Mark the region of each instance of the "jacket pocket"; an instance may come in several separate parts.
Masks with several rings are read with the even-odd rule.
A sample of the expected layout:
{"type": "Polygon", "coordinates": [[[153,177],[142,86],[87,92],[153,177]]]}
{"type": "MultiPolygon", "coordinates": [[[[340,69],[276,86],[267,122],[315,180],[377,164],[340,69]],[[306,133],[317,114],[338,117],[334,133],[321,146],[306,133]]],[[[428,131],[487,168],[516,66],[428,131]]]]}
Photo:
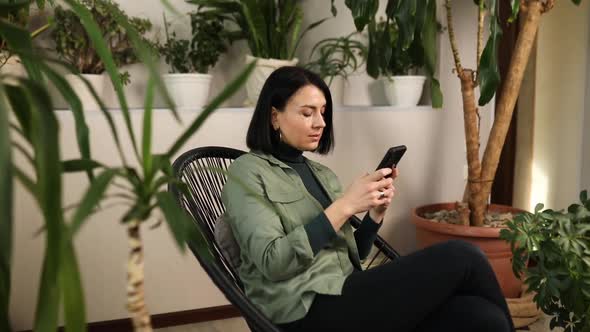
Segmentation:
{"type": "Polygon", "coordinates": [[[302,217],[300,213],[306,209],[304,202],[304,194],[292,185],[287,183],[278,183],[274,182],[270,183],[264,180],[266,194],[279,217],[284,230],[287,234],[302,223],[302,217]]]}
{"type": "Polygon", "coordinates": [[[266,193],[270,201],[277,203],[289,203],[297,201],[303,198],[303,194],[299,191],[295,190],[287,190],[280,188],[276,188],[267,186],[266,193]]]}

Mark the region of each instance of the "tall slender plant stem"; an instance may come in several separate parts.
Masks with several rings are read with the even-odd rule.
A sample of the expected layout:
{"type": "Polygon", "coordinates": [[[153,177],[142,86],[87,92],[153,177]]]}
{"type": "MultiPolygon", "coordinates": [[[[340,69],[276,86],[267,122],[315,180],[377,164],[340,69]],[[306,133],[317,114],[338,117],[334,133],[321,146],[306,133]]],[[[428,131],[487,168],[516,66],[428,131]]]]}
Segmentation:
{"type": "MultiPolygon", "coordinates": [[[[484,154],[482,160],[482,179],[493,179],[497,169],[501,152],[512,117],[515,104],[518,97],[525,70],[535,39],[539,26],[541,14],[551,9],[551,5],[544,4],[539,0],[527,0],[522,7],[523,25],[517,39],[513,55],[510,62],[506,78],[504,82],[500,97],[496,107],[496,115],[484,154]]],[[[491,192],[492,182],[485,182],[481,191],[478,195],[477,201],[484,205],[491,192]]]]}
{"type": "Polygon", "coordinates": [[[450,42],[455,63],[456,70],[459,75],[462,71],[461,63],[460,56],[458,51],[456,39],[454,31],[452,15],[451,2],[450,0],[445,0],[445,6],[447,14],[447,25],[450,42]]]}
{"type": "MultiPolygon", "coordinates": [[[[445,5],[447,13],[447,24],[449,33],[449,37],[453,53],[458,77],[460,81],[463,104],[464,124],[466,143],[466,157],[468,165],[468,183],[466,191],[473,193],[481,192],[481,166],[479,156],[480,141],[479,134],[479,115],[474,92],[476,83],[474,70],[462,68],[456,43],[452,18],[452,10],[450,0],[446,0],[445,5]]],[[[482,207],[475,204],[474,196],[470,195],[468,199],[470,212],[470,224],[479,226],[483,225],[485,206],[482,207]]],[[[468,221],[464,219],[464,224],[468,221]]]]}
{"type": "Polygon", "coordinates": [[[143,248],[140,233],[140,221],[135,218],[127,222],[127,231],[130,250],[127,267],[128,272],[127,277],[127,308],[130,313],[135,332],[152,332],[151,319],[145,302],[144,281],[144,267],[143,248]]]}
{"type": "Polygon", "coordinates": [[[478,11],[478,20],[477,43],[477,60],[476,64],[478,68],[480,63],[481,57],[483,50],[483,30],[486,13],[484,5],[484,0],[479,0],[478,11]]]}

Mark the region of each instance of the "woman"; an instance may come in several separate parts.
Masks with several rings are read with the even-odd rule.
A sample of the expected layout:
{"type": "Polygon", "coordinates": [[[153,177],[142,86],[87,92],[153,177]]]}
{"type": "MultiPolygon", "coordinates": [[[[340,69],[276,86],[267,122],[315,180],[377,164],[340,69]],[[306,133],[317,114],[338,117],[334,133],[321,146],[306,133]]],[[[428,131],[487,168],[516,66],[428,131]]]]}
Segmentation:
{"type": "Polygon", "coordinates": [[[400,174],[396,169],[381,169],[358,178],[344,191],[335,174],[327,167],[303,157],[304,150],[326,154],[333,148],[332,103],[328,86],[316,75],[299,67],[282,67],[272,73],[263,86],[247,135],[247,144],[251,151],[237,159],[231,164],[222,199],[226,207],[226,216],[241,250],[239,272],[247,297],[272,321],[287,331],[480,331],[501,332],[514,330],[507,305],[488,261],[479,249],[463,241],[451,241],[421,250],[370,270],[362,271],[361,262],[368,254],[395,191],[392,181],[400,174]],[[355,232],[347,221],[352,215],[367,211],[359,228],[355,232]]]}

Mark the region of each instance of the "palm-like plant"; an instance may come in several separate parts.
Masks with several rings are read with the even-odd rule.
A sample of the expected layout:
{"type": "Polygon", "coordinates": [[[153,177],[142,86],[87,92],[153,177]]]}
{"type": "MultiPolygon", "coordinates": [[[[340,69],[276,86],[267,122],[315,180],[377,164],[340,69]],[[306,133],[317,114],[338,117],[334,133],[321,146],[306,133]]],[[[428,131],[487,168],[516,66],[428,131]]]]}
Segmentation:
{"type": "MultiPolygon", "coordinates": [[[[351,10],[356,28],[359,32],[368,26],[369,38],[367,61],[367,72],[372,78],[377,78],[381,75],[389,76],[401,64],[397,63],[402,57],[407,60],[411,57],[414,67],[422,67],[429,79],[432,105],[437,108],[442,107],[443,99],[439,82],[434,76],[437,53],[436,48],[436,38],[439,28],[436,18],[436,0],[417,1],[413,0],[388,0],[386,10],[385,22],[377,22],[376,15],[379,5],[379,0],[346,0],[345,4],[351,10]]],[[[410,64],[402,64],[406,69],[410,64]]]]}
{"type": "MultiPolygon", "coordinates": [[[[0,202],[2,209],[0,219],[0,331],[10,331],[8,308],[10,289],[10,267],[12,244],[12,183],[14,177],[33,195],[43,215],[46,246],[34,325],[35,331],[56,331],[61,298],[67,331],[85,331],[85,312],[81,280],[73,244],[73,238],[86,219],[99,208],[102,201],[114,196],[122,199],[129,207],[122,220],[126,227],[130,245],[128,264],[128,306],[136,331],[151,331],[151,325],[148,311],[143,300],[143,254],[139,226],[157,210],[161,210],[180,248],[184,248],[185,242],[198,249],[203,242],[201,235],[164,187],[175,180],[169,161],[212,112],[241,86],[253,68],[253,63],[201,112],[165,154],[155,154],[151,151],[153,98],[156,88],[162,93],[173,115],[178,119],[178,115],[158,74],[153,54],[129,21],[119,14],[115,15],[116,22],[126,29],[135,50],[150,72],[150,77],[145,102],[141,145],[136,141],[121,80],[114,61],[89,10],[77,0],[65,0],[72,10],[78,15],[115,87],[126,126],[126,133],[132,142],[133,156],[141,167],[131,167],[127,156],[122,153],[119,133],[112,118],[88,82],[84,80],[100,105],[109,125],[123,166],[111,167],[92,160],[87,127],[80,101],[65,79],[49,66],[49,62],[58,63],[74,74],[75,69],[66,64],[39,56],[33,49],[28,31],[0,18],[0,34],[12,52],[20,57],[27,72],[27,78],[0,75],[0,202]],[[59,126],[45,82],[46,78],[52,82],[68,102],[75,118],[77,139],[81,157],[74,160],[61,160],[58,140],[59,126]],[[87,191],[71,213],[66,213],[61,201],[62,179],[64,173],[85,171],[91,181],[87,191]],[[22,154],[32,167],[34,173],[32,177],[13,163],[13,151],[22,154]],[[111,196],[104,195],[115,179],[123,180],[123,192],[111,196]],[[11,113],[17,122],[10,121],[11,113]]],[[[12,6],[0,5],[0,10],[12,10],[12,6]]]]}
{"type": "Polygon", "coordinates": [[[322,79],[329,79],[328,84],[330,86],[335,76],[340,76],[346,79],[349,75],[360,67],[365,61],[367,51],[367,47],[360,41],[353,38],[359,33],[355,32],[343,37],[327,38],[320,41],[312,48],[309,58],[314,60],[307,63],[305,67],[318,73],[322,79]]]}
{"type": "MultiPolygon", "coordinates": [[[[307,32],[323,23],[327,18],[322,19],[311,24],[301,31],[303,19],[303,11],[297,0],[246,0],[242,1],[234,0],[185,0],[188,2],[199,6],[201,13],[221,16],[236,27],[230,34],[231,40],[246,39],[251,52],[254,57],[290,60],[294,57],[295,52],[302,38],[307,32]]],[[[331,0],[332,15],[336,16],[336,10],[331,0]]]]}

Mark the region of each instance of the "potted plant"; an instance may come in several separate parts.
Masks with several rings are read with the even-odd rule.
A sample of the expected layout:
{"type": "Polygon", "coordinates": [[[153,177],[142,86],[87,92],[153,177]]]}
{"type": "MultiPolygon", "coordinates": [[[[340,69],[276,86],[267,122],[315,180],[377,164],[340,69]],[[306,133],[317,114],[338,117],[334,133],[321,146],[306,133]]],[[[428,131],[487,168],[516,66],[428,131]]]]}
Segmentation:
{"type": "MultiPolygon", "coordinates": [[[[301,27],[303,20],[303,11],[297,0],[267,0],[263,1],[213,0],[185,0],[189,3],[198,5],[205,13],[209,12],[218,13],[237,28],[229,32],[232,40],[241,39],[246,39],[251,53],[246,56],[246,63],[256,62],[256,68],[246,85],[248,99],[246,103],[250,105],[255,104],[262,86],[270,74],[276,69],[283,66],[297,65],[298,59],[293,56],[302,38],[307,32],[323,23],[327,17],[311,24],[301,31],[301,27]]],[[[332,2],[332,15],[337,15],[332,2]]]]}
{"type": "Polygon", "coordinates": [[[206,104],[209,93],[210,83],[213,76],[207,73],[217,62],[221,54],[227,50],[226,41],[227,39],[222,17],[216,14],[204,15],[199,12],[190,13],[191,29],[191,40],[177,39],[175,32],[169,33],[165,15],[164,20],[166,35],[166,43],[160,48],[160,52],[163,56],[170,69],[170,73],[163,76],[168,89],[177,106],[184,108],[200,108],[206,104]]]}
{"type": "Polygon", "coordinates": [[[543,210],[543,204],[537,204],[534,213],[525,213],[517,215],[514,219],[506,223],[507,229],[501,229],[500,237],[508,242],[514,257],[512,266],[514,274],[518,276],[524,275],[524,282],[534,295],[533,300],[543,312],[551,317],[550,328],[561,327],[567,332],[590,331],[590,202],[587,191],[582,191],[580,195],[580,203],[570,205],[566,211],[543,210]]]}
{"type": "MultiPolygon", "coordinates": [[[[0,14],[6,21],[21,27],[29,28],[29,24],[31,13],[31,1],[26,1],[24,2],[15,2],[4,12],[0,14]]],[[[11,74],[16,76],[20,76],[24,75],[25,71],[20,62],[17,56],[11,53],[6,40],[0,37],[0,72],[6,74],[11,74]]],[[[31,37],[36,38],[50,26],[46,24],[31,32],[31,37]]],[[[42,10],[45,9],[46,4],[46,0],[39,0],[36,4],[38,9],[42,10]]],[[[53,6],[53,0],[48,0],[49,4],[53,6]]]]}
{"type": "MultiPolygon", "coordinates": [[[[500,78],[496,55],[501,32],[499,21],[499,1],[475,0],[478,16],[477,70],[462,67],[454,31],[451,1],[445,0],[447,27],[455,65],[455,70],[461,83],[468,168],[468,183],[462,204],[448,203],[427,205],[412,210],[412,219],[415,225],[418,247],[423,247],[453,238],[460,238],[476,244],[486,252],[506,297],[513,298],[520,296],[522,283],[513,275],[510,262],[512,254],[507,243],[500,238],[500,227],[486,227],[487,220],[494,219],[486,216],[487,211],[497,215],[505,213],[518,213],[522,211],[507,207],[487,204],[506,134],[508,130],[528,59],[542,15],[552,9],[555,1],[545,1],[529,0],[513,2],[511,20],[516,19],[521,12],[523,22],[503,85],[503,89],[497,97],[495,115],[490,135],[482,158],[479,157],[479,117],[477,105],[483,106],[491,100],[499,86],[500,78]],[[461,225],[433,222],[424,215],[442,210],[452,211],[449,215],[458,215],[461,225]],[[484,47],[483,40],[485,16],[489,16],[489,37],[484,47]],[[477,104],[475,98],[475,90],[479,86],[480,94],[477,104]]],[[[400,16],[400,31],[406,39],[411,37],[406,31],[415,31],[405,25],[413,22],[408,13],[413,13],[412,1],[400,1],[398,7],[388,6],[388,8],[399,8],[398,11],[387,11],[389,16],[400,16]]],[[[362,1],[349,1],[355,22],[368,23],[371,16],[362,11],[362,1]]],[[[435,22],[435,2],[428,1],[426,22],[435,22]]],[[[424,39],[431,39],[432,35],[422,33],[424,39]]],[[[425,61],[427,69],[432,61],[425,61]]],[[[500,219],[509,220],[510,216],[500,219]]]]}
{"type": "MultiPolygon", "coordinates": [[[[253,69],[252,64],[232,82],[194,119],[169,150],[162,154],[156,154],[151,150],[153,99],[156,88],[163,95],[174,116],[179,117],[158,73],[157,63],[150,46],[145,44],[140,33],[122,13],[114,12],[114,19],[127,33],[139,57],[149,71],[150,75],[147,86],[141,145],[137,144],[136,135],[129,121],[130,115],[116,63],[101,32],[99,23],[94,20],[90,10],[78,0],[63,0],[78,17],[89,38],[89,45],[95,49],[120,98],[121,112],[127,126],[124,132],[118,130],[111,115],[86,79],[80,78],[90,89],[106,118],[120,158],[121,166],[109,167],[91,159],[89,131],[80,100],[64,76],[50,65],[56,62],[34,52],[29,32],[0,17],[0,36],[7,41],[7,47],[22,60],[28,75],[17,80],[0,73],[0,307],[0,331],[11,331],[9,319],[11,256],[13,244],[13,182],[18,180],[33,197],[42,213],[44,225],[41,232],[45,237],[45,250],[34,327],[35,331],[53,331],[57,329],[59,312],[62,308],[66,331],[86,331],[84,294],[74,246],[74,237],[87,218],[99,208],[107,206],[98,204],[112,196],[104,194],[115,177],[125,182],[123,193],[115,196],[127,203],[128,209],[121,220],[127,228],[130,245],[128,264],[128,286],[126,290],[129,311],[136,331],[151,331],[150,317],[144,302],[143,277],[143,252],[140,234],[141,225],[153,212],[161,210],[181,249],[187,243],[201,249],[202,237],[165,187],[176,180],[171,170],[170,160],[221,103],[239,89],[253,69]],[[60,128],[44,78],[53,83],[69,104],[74,115],[80,158],[61,161],[59,137],[60,128]],[[61,194],[63,177],[66,172],[86,172],[90,183],[79,203],[69,209],[64,208],[61,194]],[[128,157],[122,152],[120,135],[125,133],[131,144],[133,153],[128,157]],[[15,154],[20,154],[26,165],[25,169],[16,164],[15,154]]],[[[75,69],[57,62],[61,69],[80,75],[75,69]]],[[[0,13],[8,7],[13,4],[0,4],[0,13]]]]}
{"type": "MultiPolygon", "coordinates": [[[[97,51],[78,16],[72,10],[57,6],[54,13],[52,37],[55,43],[55,49],[60,58],[64,60],[76,68],[106,102],[108,107],[117,107],[113,97],[114,91],[109,80],[105,80],[103,73],[105,69],[105,65],[97,51]]],[[[142,36],[150,30],[152,26],[149,20],[145,19],[127,17],[115,2],[108,0],[81,0],[82,4],[90,11],[92,16],[101,28],[101,34],[106,41],[107,46],[118,68],[138,62],[138,57],[133,48],[127,30],[117,22],[114,15],[123,15],[142,36]]],[[[66,78],[81,99],[84,109],[100,109],[98,105],[88,89],[84,85],[77,75],[67,74],[66,78]]],[[[120,80],[125,84],[130,84],[130,74],[126,71],[121,71],[120,80]]],[[[143,95],[136,99],[143,103],[143,95]]],[[[140,91],[145,91],[145,81],[143,87],[140,91]]],[[[148,40],[144,39],[147,44],[152,45],[148,40]]]]}
{"type": "Polygon", "coordinates": [[[416,106],[420,98],[425,80],[429,78],[432,106],[438,108],[442,107],[442,95],[439,82],[434,76],[437,53],[436,48],[436,34],[441,29],[436,19],[436,3],[432,1],[413,1],[409,0],[393,1],[388,1],[386,11],[386,17],[377,21],[376,14],[378,6],[378,1],[353,1],[346,2],[353,15],[355,26],[359,32],[368,27],[368,49],[366,71],[373,79],[380,79],[384,87],[385,95],[390,105],[403,106],[416,106]],[[416,74],[422,69],[426,76],[408,74],[416,74]]]}
{"type": "Polygon", "coordinates": [[[373,78],[378,79],[382,82],[388,103],[393,106],[408,107],[412,107],[417,105],[422,94],[424,84],[427,76],[419,75],[419,71],[424,65],[424,58],[421,53],[421,47],[418,39],[414,39],[410,46],[404,49],[403,41],[400,37],[400,33],[398,25],[395,21],[388,20],[377,23],[371,22],[369,25],[369,37],[370,43],[375,49],[374,53],[386,55],[376,63],[377,70],[369,69],[372,74],[373,78]]]}
{"type": "Polygon", "coordinates": [[[340,77],[346,80],[350,74],[356,71],[364,64],[367,51],[367,47],[360,41],[356,39],[358,32],[354,32],[342,37],[326,38],[316,43],[310,52],[309,61],[305,66],[308,69],[318,73],[321,78],[328,81],[328,85],[331,87],[332,99],[335,104],[340,104],[342,101],[340,97],[334,95],[342,89],[342,87],[335,89],[332,85],[336,77],[340,77]]]}

